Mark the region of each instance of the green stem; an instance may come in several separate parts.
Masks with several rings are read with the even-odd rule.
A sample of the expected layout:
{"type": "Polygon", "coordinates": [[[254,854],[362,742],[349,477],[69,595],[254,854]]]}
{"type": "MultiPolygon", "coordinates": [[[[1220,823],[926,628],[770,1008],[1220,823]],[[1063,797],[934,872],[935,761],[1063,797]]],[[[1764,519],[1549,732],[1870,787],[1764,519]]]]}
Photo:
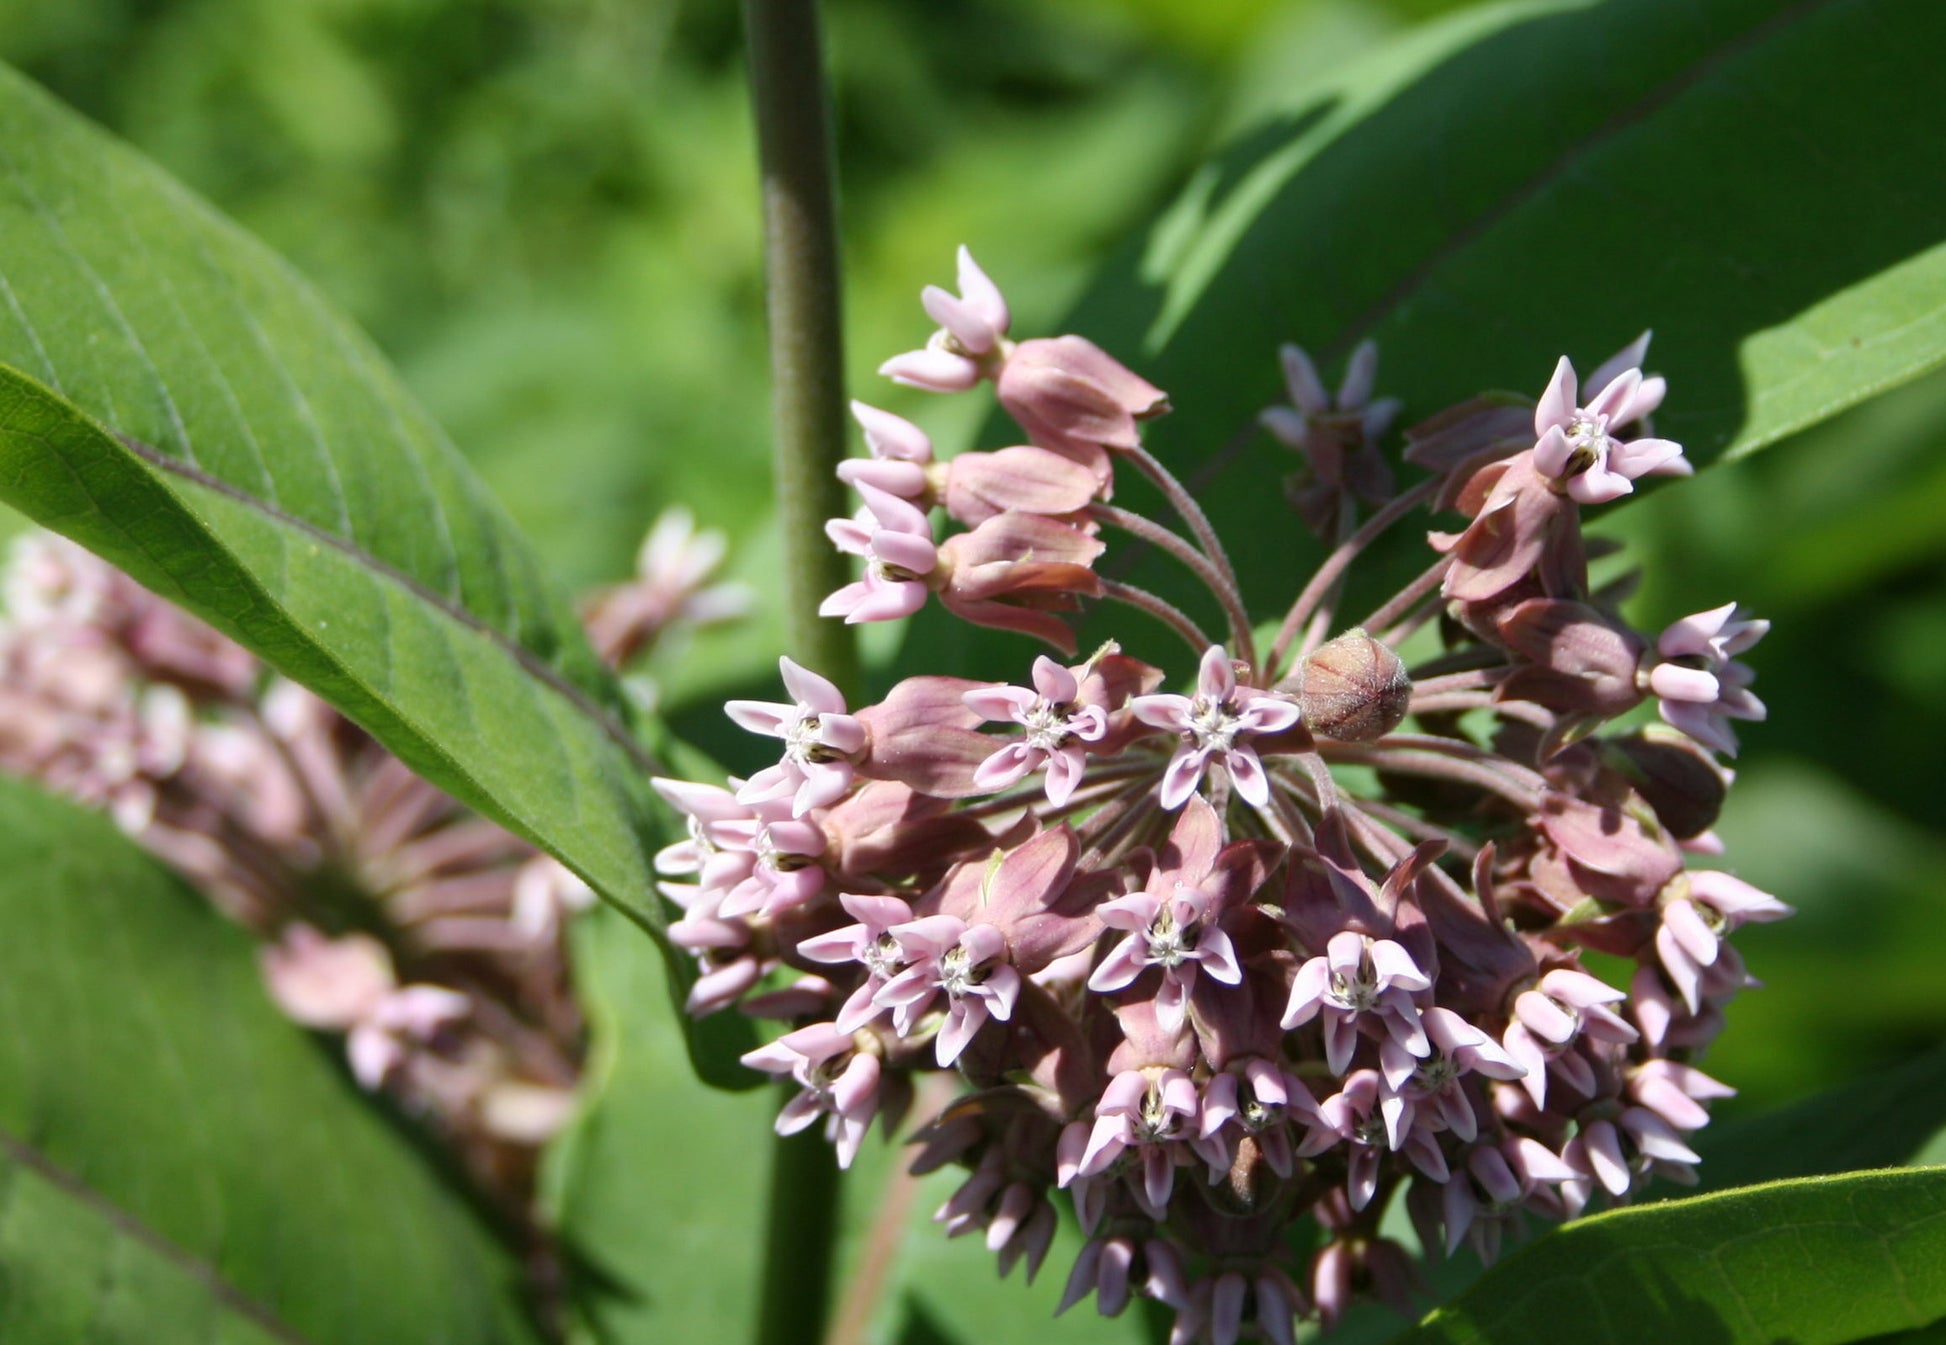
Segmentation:
{"type": "MultiPolygon", "coordinates": [[[[773,1143],[760,1304],[754,1342],[758,1345],[816,1345],[822,1339],[831,1304],[837,1214],[840,1200],[840,1174],[831,1145],[817,1126],[794,1135],[777,1137],[773,1143]]],[[[780,1106],[798,1091],[788,1084],[775,1098],[780,1106]]]]}
{"type": "MultiPolygon", "coordinates": [[[[832,680],[855,706],[862,694],[854,634],[849,627],[816,614],[823,597],[849,581],[848,564],[823,534],[824,521],[850,513],[834,470],[846,446],[839,262],[827,96],[817,0],[743,0],[762,185],[774,438],[773,465],[782,542],[788,650],[798,661],[832,680]]],[[[830,1145],[815,1130],[774,1141],[756,1345],[817,1345],[829,1311],[840,1180],[830,1145]]]]}
{"type": "Polygon", "coordinates": [[[835,682],[856,703],[860,680],[855,642],[849,626],[816,615],[821,599],[850,580],[848,560],[831,545],[822,528],[826,520],[851,514],[834,469],[846,452],[839,262],[831,151],[817,0],[745,0],[744,10],[762,181],[774,438],[773,460],[783,557],[788,648],[795,659],[835,682]]]}

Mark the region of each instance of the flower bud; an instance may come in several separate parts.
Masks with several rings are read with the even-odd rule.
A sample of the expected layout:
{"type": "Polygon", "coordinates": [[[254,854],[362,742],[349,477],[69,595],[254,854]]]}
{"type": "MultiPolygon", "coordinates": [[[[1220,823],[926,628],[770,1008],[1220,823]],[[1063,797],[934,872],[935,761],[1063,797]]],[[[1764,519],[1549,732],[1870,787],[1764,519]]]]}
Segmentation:
{"type": "Polygon", "coordinates": [[[1618,763],[1665,828],[1677,839],[1688,839],[1706,831],[1715,824],[1727,792],[1728,780],[1705,751],[1677,734],[1652,730],[1610,739],[1604,746],[1622,761],[1618,763]]]}
{"type": "Polygon", "coordinates": [[[1296,673],[1276,689],[1297,695],[1305,725],[1318,737],[1351,742],[1368,742],[1386,735],[1402,721],[1409,708],[1412,683],[1399,656],[1359,627],[1319,647],[1303,659],[1296,673]]]}

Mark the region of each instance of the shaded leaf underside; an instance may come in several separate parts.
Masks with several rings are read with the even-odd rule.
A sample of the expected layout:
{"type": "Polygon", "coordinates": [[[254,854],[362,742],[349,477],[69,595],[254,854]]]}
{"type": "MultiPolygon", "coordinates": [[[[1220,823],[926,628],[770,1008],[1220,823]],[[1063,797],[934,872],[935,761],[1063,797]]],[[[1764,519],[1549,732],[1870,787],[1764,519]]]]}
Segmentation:
{"type": "Polygon", "coordinates": [[[0,1257],[0,1337],[13,1345],[276,1340],[353,1345],[396,1340],[517,1345],[535,1338],[520,1302],[519,1268],[478,1217],[351,1083],[331,1051],[280,1016],[262,990],[250,940],[100,818],[0,778],[0,928],[0,1257]]]}

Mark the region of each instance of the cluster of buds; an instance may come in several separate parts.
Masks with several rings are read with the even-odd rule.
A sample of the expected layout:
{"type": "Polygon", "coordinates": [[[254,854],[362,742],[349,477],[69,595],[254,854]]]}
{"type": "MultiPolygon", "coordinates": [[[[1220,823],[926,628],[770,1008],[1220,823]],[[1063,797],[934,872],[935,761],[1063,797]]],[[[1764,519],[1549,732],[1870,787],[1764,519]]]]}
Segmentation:
{"type": "Polygon", "coordinates": [[[1403,460],[1426,475],[1401,491],[1383,457],[1397,404],[1374,401],[1376,351],[1361,348],[1334,403],[1302,351],[1282,352],[1294,405],[1265,413],[1264,425],[1307,457],[1299,508],[1333,545],[1260,655],[1235,572],[1197,502],[1138,437],[1165,397],[1081,337],[1012,342],[1002,294],[962,251],[958,293],[925,291],[938,334],[882,372],[941,393],[992,381],[1027,443],[938,462],[924,433],[888,412],[856,406],[871,456],[843,467],[865,507],[828,531],[866,570],[825,605],[851,622],[906,616],[934,596],[965,620],[1030,633],[1067,658],[1036,657],[1016,686],[920,675],[859,708],[814,671],[783,661],[788,701],[731,703],[737,723],[783,743],[778,763],[726,786],[658,781],[690,832],[660,857],[676,940],[700,961],[691,1012],[740,1009],[790,1026],[745,1062],[797,1084],[778,1129],[823,1125],[847,1164],[875,1119],[897,1125],[922,1073],[952,1071],[964,1091],[918,1129],[917,1173],[961,1163],[970,1174],[937,1216],[952,1236],[979,1232],[1005,1271],[1042,1264],[1065,1190],[1088,1239],[1070,1273],[1063,1310],[1092,1294],[1105,1314],[1141,1293],[1175,1309],[1177,1342],[1289,1341],[1301,1316],[1332,1323],[1361,1294],[1410,1305],[1416,1269],[1379,1224],[1398,1198],[1431,1255],[1469,1244],[1490,1259],[1510,1228],[1626,1199],[1654,1176],[1694,1180],[1688,1136],[1727,1089],[1696,1067],[1729,999],[1751,982],[1728,936],[1789,909],[1712,864],[1733,721],[1762,717],[1737,656],[1765,630],[1727,606],[1679,622],[1653,640],[1634,631],[1589,579],[1579,513],[1687,465],[1647,424],[1665,386],[1641,372],[1646,337],[1596,373],[1585,405],[1566,359],[1537,403],[1490,395],[1407,429],[1403,460]],[[1421,504],[1462,516],[1421,575],[1355,625],[1337,613],[1349,564],[1421,504]],[[1094,573],[1109,529],[1170,554],[1207,585],[1228,629],[1215,640],[1169,602],[1094,573]],[[1183,637],[1184,667],[1157,668],[1107,644],[1080,661],[1066,615],[1093,598],[1119,603],[1183,637]],[[1183,530],[1108,504],[1118,468],[1155,483],[1183,530]],[[1625,987],[1582,964],[1586,949],[1635,963],[1625,987]],[[963,529],[939,541],[934,510],[963,529]]]}
{"type": "MultiPolygon", "coordinates": [[[[390,1093],[455,1147],[484,1188],[515,1213],[527,1207],[539,1149],[571,1115],[584,1029],[571,989],[561,935],[564,916],[588,906],[593,894],[562,865],[454,802],[311,693],[271,675],[246,651],[70,542],[39,532],[16,540],[0,579],[0,767],[107,810],[126,832],[182,873],[220,909],[263,939],[262,963],[270,996],[300,1024],[344,1035],[349,1066],[361,1086],[390,1093]]],[[[740,594],[707,582],[723,544],[678,512],[658,522],[643,547],[636,579],[595,594],[586,608],[592,636],[619,662],[650,646],[672,622],[715,620],[735,610],[740,594]]]]}

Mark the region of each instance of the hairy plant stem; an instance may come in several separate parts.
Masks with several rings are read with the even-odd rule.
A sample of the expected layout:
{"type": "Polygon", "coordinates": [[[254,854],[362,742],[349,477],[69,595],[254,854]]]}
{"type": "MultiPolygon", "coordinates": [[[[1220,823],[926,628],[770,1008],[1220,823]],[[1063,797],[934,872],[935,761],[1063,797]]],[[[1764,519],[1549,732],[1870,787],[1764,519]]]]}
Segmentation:
{"type": "Polygon", "coordinates": [[[846,450],[839,262],[828,113],[817,0],[745,0],[744,11],[762,182],[767,312],[773,404],[773,463],[782,541],[788,647],[798,661],[827,677],[854,700],[860,688],[856,645],[851,628],[816,613],[822,598],[849,581],[849,563],[824,536],[823,522],[850,513],[835,471],[846,450]]]}
{"type": "Polygon", "coordinates": [[[1452,564],[1450,556],[1442,556],[1406,586],[1359,624],[1375,635],[1384,632],[1410,615],[1421,600],[1429,595],[1440,585],[1452,564]]]}
{"type": "Polygon", "coordinates": [[[1149,614],[1175,630],[1189,645],[1193,653],[1199,656],[1210,646],[1209,637],[1185,614],[1162,598],[1134,586],[1110,580],[1102,580],[1103,595],[1149,614]]]}
{"type": "Polygon", "coordinates": [[[1233,655],[1257,671],[1265,674],[1262,684],[1269,685],[1268,669],[1257,669],[1253,637],[1236,573],[1212,525],[1194,496],[1164,465],[1144,448],[1139,446],[1124,453],[1162,493],[1173,510],[1181,517],[1220,576],[1223,583],[1213,588],[1233,629],[1233,655]]]}
{"type": "MultiPolygon", "coordinates": [[[[745,0],[743,9],[762,184],[768,329],[773,389],[774,469],[784,561],[787,643],[794,658],[832,680],[854,705],[862,692],[855,640],[849,627],[817,615],[821,598],[848,581],[848,562],[827,543],[822,522],[848,513],[835,469],[845,450],[840,280],[828,111],[817,0],[745,0]]],[[[774,1141],[756,1345],[814,1345],[822,1336],[831,1298],[832,1259],[840,1197],[839,1174],[830,1147],[815,1130],[774,1141]]]]}
{"type": "Polygon", "coordinates": [[[1432,494],[1437,482],[1429,480],[1397,496],[1375,512],[1356,532],[1329,555],[1294,601],[1276,635],[1266,666],[1272,675],[1279,674],[1285,659],[1313,611],[1331,592],[1348,567],[1369,544],[1432,494]]]}
{"type": "Polygon", "coordinates": [[[1249,636],[1249,622],[1231,578],[1227,578],[1207,556],[1188,541],[1172,531],[1138,514],[1099,502],[1088,509],[1091,516],[1156,546],[1181,562],[1208,588],[1224,611],[1233,648],[1246,649],[1249,636]]]}

